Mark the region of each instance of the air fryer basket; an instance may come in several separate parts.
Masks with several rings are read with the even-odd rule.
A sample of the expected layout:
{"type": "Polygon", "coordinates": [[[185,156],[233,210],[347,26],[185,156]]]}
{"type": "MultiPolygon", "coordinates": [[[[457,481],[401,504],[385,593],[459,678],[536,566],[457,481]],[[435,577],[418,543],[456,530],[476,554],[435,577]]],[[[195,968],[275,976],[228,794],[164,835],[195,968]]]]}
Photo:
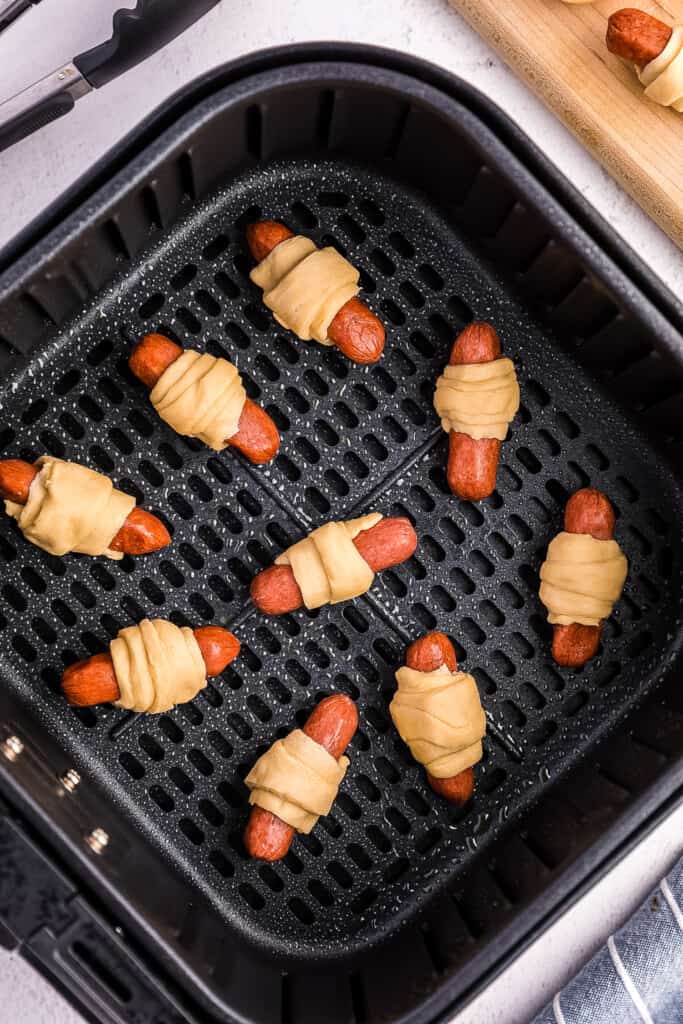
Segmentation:
{"type": "Polygon", "coordinates": [[[447,79],[439,89],[390,66],[401,59],[348,49],[326,62],[300,51],[295,63],[243,77],[192,106],[0,280],[0,342],[5,343],[0,450],[4,457],[68,456],[100,468],[167,522],[174,544],[156,555],[118,563],[48,556],[25,543],[6,516],[0,522],[1,720],[27,742],[29,768],[16,767],[15,785],[31,791],[31,773],[77,768],[85,781],[72,798],[42,783],[29,796],[60,826],[55,840],[143,943],[226,1020],[360,1022],[433,1019],[545,917],[629,831],[680,785],[683,711],[680,683],[681,491],[673,466],[680,437],[683,356],[675,326],[649,296],[584,231],[474,109],[482,101],[447,79]],[[244,225],[270,216],[346,253],[361,269],[365,297],[389,327],[382,362],[365,368],[278,329],[249,281],[244,225]],[[58,694],[63,665],[104,649],[119,628],[148,614],[193,624],[226,623],[242,640],[242,656],[191,704],[159,717],[133,716],[111,707],[73,711],[58,694]],[[352,764],[332,812],[277,865],[249,862],[240,843],[248,805],[242,777],[271,740],[303,722],[317,698],[336,690],[357,700],[362,723],[351,749],[352,764]],[[258,468],[175,435],[158,420],[125,362],[133,342],[151,329],[232,360],[282,431],[282,451],[270,467],[258,468]],[[452,635],[461,665],[476,676],[489,721],[473,804],[461,812],[435,797],[390,724],[387,708],[407,643],[433,627],[452,635]],[[618,509],[617,535],[631,562],[628,583],[596,659],[580,671],[558,670],[549,655],[550,634],[538,598],[538,570],[569,493],[588,484],[608,492],[618,509]],[[431,406],[433,387],[456,333],[473,318],[493,321],[518,369],[523,405],[503,448],[497,491],[478,506],[454,499],[445,482],[446,443],[431,406]],[[410,562],[379,575],[371,592],[355,603],[268,619],[248,604],[248,583],[283,547],[326,518],[345,518],[371,509],[412,518],[421,542],[410,562]],[[111,843],[95,868],[75,852],[86,823],[106,828],[111,843]]]}

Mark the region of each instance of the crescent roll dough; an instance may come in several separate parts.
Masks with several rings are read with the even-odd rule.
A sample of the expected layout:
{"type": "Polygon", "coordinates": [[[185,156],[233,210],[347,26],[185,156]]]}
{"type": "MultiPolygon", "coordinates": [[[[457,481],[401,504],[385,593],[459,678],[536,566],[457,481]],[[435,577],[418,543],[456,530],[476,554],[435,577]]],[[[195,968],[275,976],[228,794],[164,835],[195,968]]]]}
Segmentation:
{"type": "Polygon", "coordinates": [[[683,25],[676,25],[669,40],[661,54],[645,66],[639,73],[639,79],[645,87],[645,95],[650,99],[662,105],[671,107],[678,112],[683,112],[683,25]]]}
{"type": "Polygon", "coordinates": [[[482,740],[486,730],[486,721],[475,680],[471,675],[461,672],[453,673],[443,664],[439,669],[431,672],[422,672],[403,666],[396,673],[398,689],[388,707],[395,727],[415,758],[434,778],[450,778],[477,763],[483,757],[482,740]]]}
{"type": "Polygon", "coordinates": [[[179,627],[164,619],[145,620],[136,625],[122,629],[109,647],[120,692],[117,706],[136,711],[157,714],[168,710],[176,705],[190,701],[206,686],[206,667],[199,647],[191,629],[187,627],[179,627]]]}
{"type": "Polygon", "coordinates": [[[434,406],[443,428],[447,432],[454,431],[467,434],[474,439],[493,438],[501,441],[505,439],[510,421],[514,418],[520,403],[520,392],[513,362],[508,358],[502,357],[487,363],[448,365],[437,381],[434,399],[434,406]]]}
{"type": "Polygon", "coordinates": [[[276,320],[303,340],[315,340],[324,345],[332,345],[327,336],[329,325],[342,307],[361,290],[358,285],[360,274],[335,248],[327,247],[319,250],[311,239],[297,235],[278,244],[250,273],[251,280],[263,289],[263,303],[271,309],[276,320]]]}
{"type": "Polygon", "coordinates": [[[5,511],[16,519],[26,539],[51,554],[59,556],[72,552],[97,556],[101,555],[117,560],[123,557],[122,553],[110,550],[109,546],[135,505],[135,498],[117,490],[106,476],[83,466],[48,456],[43,456],[35,462],[41,469],[30,485],[27,503],[23,505],[5,500],[5,511]]]}
{"type": "Polygon", "coordinates": [[[228,440],[238,432],[239,422],[246,399],[246,393],[236,367],[227,360],[191,350],[184,350],[182,355],[165,370],[150,393],[150,399],[160,417],[179,434],[198,438],[217,452],[227,447],[228,440]]]}
{"type": "Polygon", "coordinates": [[[353,537],[375,525],[383,518],[381,514],[373,513],[347,522],[330,522],[314,530],[305,538],[292,546],[276,558],[275,564],[290,565],[296,581],[301,591],[306,608],[313,609],[328,603],[332,604],[354,598],[366,592],[373,582],[374,573],[353,544],[353,537]]]}
{"type": "Polygon", "coordinates": [[[329,813],[349,764],[348,758],[343,756],[337,761],[322,747],[298,728],[283,739],[277,741],[257,761],[244,781],[250,791],[249,802],[273,813],[300,833],[310,833],[320,816],[329,813]]]}
{"type": "Polygon", "coordinates": [[[548,621],[553,624],[567,625],[573,623],[596,626],[604,619],[608,618],[621,594],[628,571],[628,563],[616,540],[597,540],[588,535],[562,532],[550,542],[545,562],[540,569],[541,584],[540,597],[548,612],[548,621]]]}

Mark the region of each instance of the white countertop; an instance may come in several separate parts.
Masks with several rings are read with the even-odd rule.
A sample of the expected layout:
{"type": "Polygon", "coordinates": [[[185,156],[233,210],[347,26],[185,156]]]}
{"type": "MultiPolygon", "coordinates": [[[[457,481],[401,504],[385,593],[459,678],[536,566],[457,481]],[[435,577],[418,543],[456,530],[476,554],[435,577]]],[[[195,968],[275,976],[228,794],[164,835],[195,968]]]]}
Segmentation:
{"type": "MultiPolygon", "coordinates": [[[[158,56],[102,89],[77,102],[76,110],[0,156],[2,191],[0,247],[145,116],[182,85],[207,70],[244,53],[272,45],[310,40],[345,40],[372,43],[414,53],[463,76],[504,107],[625,239],[675,292],[683,294],[683,263],[680,252],[499,59],[442,0],[343,0],[226,0],[158,56]]],[[[683,851],[683,810],[679,809],[504,973],[457,1018],[457,1024],[526,1024],[533,1015],[630,913],[683,851]]],[[[0,37],[0,97],[4,99],[110,34],[112,11],[135,4],[131,0],[44,0],[0,37]]],[[[0,951],[0,1019],[27,1020],[34,1024],[74,1024],[81,1019],[20,960],[0,951]]]]}

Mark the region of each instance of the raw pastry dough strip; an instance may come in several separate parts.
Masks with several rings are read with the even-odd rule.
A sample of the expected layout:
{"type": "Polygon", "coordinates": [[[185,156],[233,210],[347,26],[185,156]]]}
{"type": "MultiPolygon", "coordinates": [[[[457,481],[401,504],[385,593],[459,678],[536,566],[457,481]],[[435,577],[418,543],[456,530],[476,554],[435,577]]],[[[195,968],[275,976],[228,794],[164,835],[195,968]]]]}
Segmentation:
{"type": "Polygon", "coordinates": [[[520,393],[513,362],[508,357],[501,357],[493,361],[484,363],[447,365],[437,382],[434,400],[434,406],[444,431],[464,433],[476,440],[487,438],[505,440],[510,421],[514,418],[520,403],[520,393]]]}
{"type": "Polygon", "coordinates": [[[596,627],[612,613],[614,605],[621,595],[628,570],[628,563],[616,540],[597,540],[590,535],[562,532],[551,541],[546,558],[540,570],[541,585],[540,596],[548,611],[548,621],[553,624],[567,625],[573,623],[596,627]]]}
{"type": "Polygon", "coordinates": [[[471,675],[458,671],[452,672],[444,665],[429,673],[402,666],[396,673],[398,689],[391,702],[389,710],[395,726],[414,757],[436,780],[454,777],[477,763],[483,756],[482,739],[486,731],[486,721],[475,680],[471,675]]]}
{"type": "Polygon", "coordinates": [[[295,235],[276,246],[250,273],[251,280],[263,289],[263,303],[272,311],[276,321],[303,340],[315,340],[326,347],[335,343],[328,336],[329,326],[341,308],[359,293],[359,272],[333,247],[318,248],[312,240],[304,236],[295,235]]]}
{"type": "Polygon", "coordinates": [[[198,438],[217,452],[228,446],[229,439],[238,432],[240,418],[246,399],[246,393],[236,367],[227,360],[191,350],[184,350],[181,356],[164,371],[150,394],[150,400],[161,418],[179,434],[198,438]]]}
{"type": "Polygon", "coordinates": [[[206,685],[206,671],[199,647],[190,628],[177,626],[166,620],[142,620],[139,624],[122,629],[110,645],[110,652],[120,691],[117,706],[136,711],[157,714],[169,710],[176,705],[192,700],[206,685]]]}
{"type": "Polygon", "coordinates": [[[676,25],[673,30],[669,41],[661,54],[639,71],[640,82],[644,85],[647,98],[664,106],[671,107],[678,112],[683,112],[683,25],[676,25]]]}

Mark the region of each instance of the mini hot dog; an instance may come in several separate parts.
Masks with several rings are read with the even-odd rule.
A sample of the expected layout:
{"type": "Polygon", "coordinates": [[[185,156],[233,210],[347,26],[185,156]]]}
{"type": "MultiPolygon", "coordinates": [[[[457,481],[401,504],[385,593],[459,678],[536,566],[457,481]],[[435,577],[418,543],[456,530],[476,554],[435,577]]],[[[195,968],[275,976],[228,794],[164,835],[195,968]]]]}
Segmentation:
{"type": "MultiPolygon", "coordinates": [[[[118,701],[121,695],[113,660],[109,653],[102,653],[77,662],[68,667],[63,674],[61,686],[64,694],[70,704],[83,707],[118,701]]],[[[232,633],[222,627],[212,626],[203,626],[192,631],[200,651],[208,677],[217,676],[236,658],[240,650],[240,642],[232,633]]]]}
{"type": "MultiPolygon", "coordinates": [[[[109,548],[113,551],[131,555],[143,555],[160,549],[170,544],[171,538],[164,524],[153,514],[141,508],[133,507],[121,527],[109,543],[109,548]]],[[[25,505],[28,500],[30,488],[40,471],[40,467],[22,460],[9,459],[0,461],[0,497],[18,505],[25,505]]]]}
{"type": "MultiPolygon", "coordinates": [[[[442,632],[434,631],[415,641],[407,650],[406,663],[408,667],[420,672],[432,672],[444,665],[452,672],[457,672],[457,661],[455,651],[449,638],[442,632]]],[[[474,770],[471,766],[456,775],[448,778],[437,778],[427,773],[428,781],[433,790],[439,795],[461,807],[471,799],[474,791],[474,770]]]]}
{"type": "Polygon", "coordinates": [[[616,12],[609,18],[606,40],[608,51],[634,65],[647,99],[679,112],[683,112],[683,22],[673,27],[638,9],[626,8],[616,12]]]}
{"type": "MultiPolygon", "coordinates": [[[[303,728],[305,735],[326,750],[336,762],[343,756],[358,726],[358,714],[354,702],[346,695],[336,694],[323,699],[312,712],[303,728]]],[[[245,848],[251,857],[268,861],[282,860],[289,850],[296,830],[270,811],[253,805],[244,835],[245,848]]]]}
{"type": "Polygon", "coordinates": [[[483,742],[486,732],[486,718],[481,702],[476,681],[473,676],[458,669],[454,650],[448,638],[442,633],[431,633],[409,647],[406,664],[399,667],[395,674],[397,688],[389,704],[389,712],[396,730],[416,761],[425,768],[430,786],[440,795],[462,807],[471,797],[474,787],[473,767],[483,758],[483,742]]]}
{"type": "MultiPolygon", "coordinates": [[[[413,554],[417,545],[417,536],[409,520],[404,517],[381,519],[377,524],[357,534],[352,540],[355,548],[374,573],[403,562],[413,554]]],[[[304,604],[304,598],[290,565],[275,565],[258,574],[252,582],[250,590],[252,599],[259,610],[269,615],[278,615],[296,610],[304,604]]]]}
{"type": "MultiPolygon", "coordinates": [[[[263,464],[273,459],[279,448],[280,438],[276,425],[268,414],[251,400],[246,397],[239,419],[238,429],[236,433],[225,439],[225,443],[237,449],[254,464],[263,464]]],[[[165,371],[183,355],[183,349],[164,335],[154,333],[146,336],[138,343],[129,358],[129,367],[136,377],[150,389],[154,388],[165,371]]]]}
{"type": "MultiPolygon", "coordinates": [[[[479,429],[472,427],[472,434],[454,429],[449,429],[449,448],[447,478],[451,491],[463,500],[478,501],[488,497],[495,488],[501,441],[495,436],[471,436],[485,432],[486,426],[479,429]]],[[[511,368],[509,361],[502,361],[500,339],[494,328],[486,323],[473,323],[464,329],[453,344],[448,367],[465,367],[491,363],[511,368]]],[[[494,383],[482,381],[478,385],[484,390],[497,388],[504,395],[505,408],[500,407],[491,420],[497,415],[505,425],[514,415],[519,403],[519,393],[513,373],[494,383]]],[[[449,387],[458,383],[449,381],[447,369],[438,384],[435,405],[446,430],[448,420],[449,387]]],[[[474,395],[474,408],[470,404],[463,412],[475,421],[479,418],[476,409],[478,397],[474,395]]],[[[473,385],[465,381],[460,386],[468,389],[465,394],[469,401],[473,385]]],[[[486,394],[482,394],[481,403],[489,400],[486,394]]]]}
{"type": "MultiPolygon", "coordinates": [[[[363,364],[375,362],[382,356],[385,340],[385,330],[381,321],[360,299],[353,297],[340,308],[328,326],[327,337],[342,353],[355,362],[363,364]]],[[[249,225],[246,231],[247,241],[252,255],[259,264],[281,243],[294,237],[294,233],[283,224],[276,221],[265,220],[249,225]]]]}
{"type": "MultiPolygon", "coordinates": [[[[612,541],[615,523],[614,510],[608,498],[597,489],[585,488],[574,493],[567,503],[564,516],[564,529],[567,534],[587,535],[598,541],[612,541]]],[[[566,667],[579,667],[596,655],[601,637],[602,623],[595,625],[574,622],[566,624],[553,624],[554,631],[552,649],[553,659],[560,665],[566,667]]],[[[540,572],[543,579],[545,563],[540,572]]]]}

